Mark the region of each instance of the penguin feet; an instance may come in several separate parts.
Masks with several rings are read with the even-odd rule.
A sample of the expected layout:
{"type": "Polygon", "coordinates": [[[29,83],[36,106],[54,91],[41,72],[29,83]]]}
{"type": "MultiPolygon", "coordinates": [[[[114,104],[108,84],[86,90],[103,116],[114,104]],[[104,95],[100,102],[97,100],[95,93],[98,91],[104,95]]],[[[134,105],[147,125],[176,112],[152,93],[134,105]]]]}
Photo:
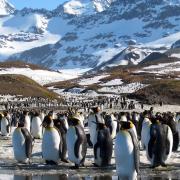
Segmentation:
{"type": "Polygon", "coordinates": [[[100,167],[95,163],[93,163],[94,168],[95,167],[100,167]]]}
{"type": "Polygon", "coordinates": [[[76,165],[70,168],[72,169],[79,169],[79,165],[77,164],[74,164],[76,165]]]}
{"type": "Polygon", "coordinates": [[[163,167],[167,167],[167,165],[163,162],[161,162],[161,166],[163,167]]]}
{"type": "Polygon", "coordinates": [[[69,163],[69,160],[67,159],[61,159],[62,162],[69,163]]]}
{"type": "Polygon", "coordinates": [[[49,165],[58,165],[58,163],[51,160],[46,160],[46,164],[49,165]]]}

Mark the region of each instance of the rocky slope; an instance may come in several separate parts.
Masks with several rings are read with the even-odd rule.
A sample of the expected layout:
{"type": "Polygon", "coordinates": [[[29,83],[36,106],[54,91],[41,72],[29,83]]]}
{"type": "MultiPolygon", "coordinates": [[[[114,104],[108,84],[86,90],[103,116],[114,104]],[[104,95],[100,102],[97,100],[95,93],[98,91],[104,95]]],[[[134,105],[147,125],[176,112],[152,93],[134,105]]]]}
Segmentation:
{"type": "Polygon", "coordinates": [[[124,1],[116,0],[108,0],[104,1],[100,0],[84,0],[71,0],[59,6],[51,12],[44,9],[24,9],[20,11],[16,11],[13,15],[0,18],[0,59],[21,59],[28,62],[42,65],[54,69],[66,69],[83,68],[81,69],[103,68],[110,66],[133,64],[138,64],[152,52],[157,51],[164,52],[170,49],[171,45],[180,39],[180,17],[180,4],[178,0],[173,0],[169,1],[163,0],[128,0],[124,1]]]}

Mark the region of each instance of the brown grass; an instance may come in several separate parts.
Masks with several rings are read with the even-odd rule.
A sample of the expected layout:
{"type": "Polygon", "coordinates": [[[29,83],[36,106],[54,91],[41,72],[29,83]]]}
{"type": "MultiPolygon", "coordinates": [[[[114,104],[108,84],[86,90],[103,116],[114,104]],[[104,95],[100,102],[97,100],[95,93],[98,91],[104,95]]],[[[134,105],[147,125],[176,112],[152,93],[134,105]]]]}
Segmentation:
{"type": "Polygon", "coordinates": [[[29,68],[33,70],[39,70],[37,69],[44,70],[48,70],[48,69],[42,66],[37,65],[28,63],[21,61],[13,61],[7,60],[9,61],[1,62],[0,63],[0,68],[9,68],[13,67],[18,68],[29,68]]]}
{"type": "Polygon", "coordinates": [[[41,97],[53,99],[58,98],[57,94],[54,93],[43,87],[31,79],[27,77],[22,75],[17,75],[12,74],[8,75],[0,75],[0,80],[1,84],[0,89],[0,94],[8,95],[6,94],[15,95],[21,95],[24,97],[41,97]]]}

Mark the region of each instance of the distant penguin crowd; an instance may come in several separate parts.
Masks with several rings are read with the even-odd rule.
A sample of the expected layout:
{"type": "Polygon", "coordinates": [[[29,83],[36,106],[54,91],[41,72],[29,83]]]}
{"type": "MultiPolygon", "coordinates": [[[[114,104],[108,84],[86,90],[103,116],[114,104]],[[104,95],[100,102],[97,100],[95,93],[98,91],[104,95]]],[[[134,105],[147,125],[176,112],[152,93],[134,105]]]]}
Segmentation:
{"type": "Polygon", "coordinates": [[[34,143],[36,139],[40,139],[42,143],[42,158],[47,165],[58,165],[59,162],[68,163],[70,162],[74,164],[73,168],[77,169],[86,165],[85,161],[88,148],[92,148],[93,152],[93,160],[92,164],[96,167],[110,167],[113,154],[114,151],[116,169],[117,175],[123,179],[136,179],[140,169],[140,150],[144,150],[146,152],[146,156],[152,168],[155,168],[160,166],[165,167],[167,166],[167,160],[171,157],[172,151],[177,151],[178,149],[180,136],[180,113],[175,113],[167,112],[163,113],[157,112],[152,108],[141,113],[135,112],[119,112],[111,113],[103,112],[101,108],[97,106],[95,107],[91,107],[88,114],[80,111],[71,109],[61,112],[55,111],[17,110],[9,112],[7,111],[0,113],[0,133],[2,137],[12,137],[12,144],[14,153],[14,157],[18,163],[27,163],[31,164],[32,155],[34,143]]]}

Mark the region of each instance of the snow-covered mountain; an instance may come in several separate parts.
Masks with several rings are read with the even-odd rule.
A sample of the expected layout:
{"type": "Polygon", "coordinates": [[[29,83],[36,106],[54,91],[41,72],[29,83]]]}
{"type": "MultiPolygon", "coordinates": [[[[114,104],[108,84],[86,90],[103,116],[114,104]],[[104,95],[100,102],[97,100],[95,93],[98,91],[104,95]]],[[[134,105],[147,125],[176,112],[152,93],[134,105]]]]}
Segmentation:
{"type": "Polygon", "coordinates": [[[13,5],[12,5],[8,2],[6,1],[8,0],[0,0],[0,16],[4,16],[14,13],[15,9],[13,5]]]}
{"type": "MultiPolygon", "coordinates": [[[[154,51],[164,52],[170,49],[173,43],[180,39],[180,0],[93,0],[71,0],[59,6],[52,11],[41,9],[30,9],[26,8],[20,11],[16,11],[12,14],[8,16],[0,18],[0,59],[20,59],[28,62],[42,65],[54,69],[67,69],[82,68],[87,69],[101,67],[132,64],[137,64],[143,60],[150,53],[154,51]]],[[[0,2],[7,2],[1,0],[0,2]]]]}

